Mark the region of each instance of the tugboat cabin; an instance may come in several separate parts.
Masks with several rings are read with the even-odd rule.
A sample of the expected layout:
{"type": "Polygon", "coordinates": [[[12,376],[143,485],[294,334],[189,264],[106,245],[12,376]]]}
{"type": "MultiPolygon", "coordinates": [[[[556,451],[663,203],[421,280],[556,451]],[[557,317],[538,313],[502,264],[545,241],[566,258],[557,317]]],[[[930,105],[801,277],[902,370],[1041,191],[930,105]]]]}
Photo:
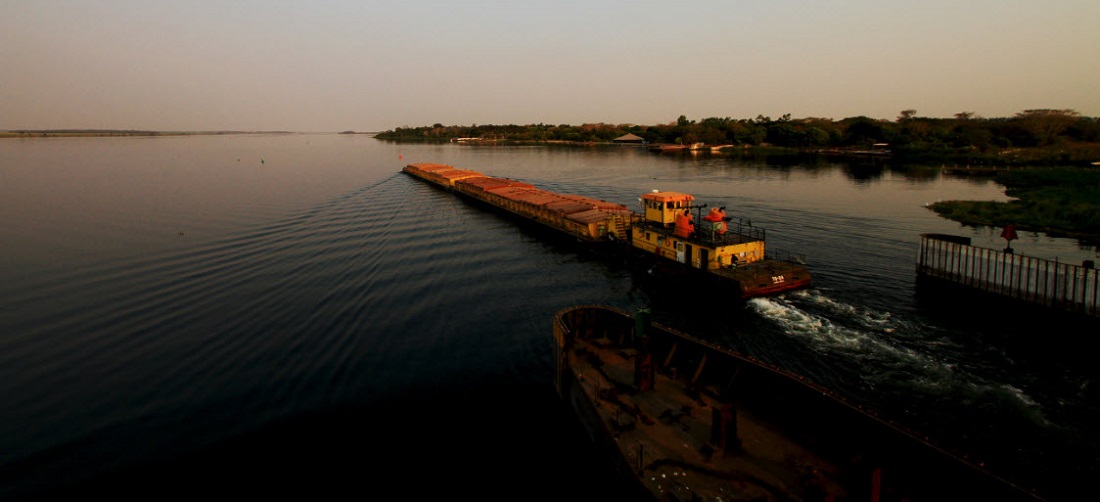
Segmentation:
{"type": "Polygon", "coordinates": [[[668,225],[674,223],[676,215],[682,213],[690,208],[690,204],[694,199],[693,195],[676,192],[661,192],[655,191],[642,195],[642,202],[645,221],[668,225]]]}
{"type": "Polygon", "coordinates": [[[655,191],[641,196],[643,209],[641,221],[636,221],[632,226],[632,243],[634,247],[662,258],[670,259],[697,269],[711,270],[734,267],[759,261],[765,258],[765,240],[750,228],[747,233],[728,231],[727,222],[731,219],[725,216],[724,208],[712,208],[697,226],[691,210],[701,211],[705,206],[692,205],[693,196],[685,193],[655,191]]]}

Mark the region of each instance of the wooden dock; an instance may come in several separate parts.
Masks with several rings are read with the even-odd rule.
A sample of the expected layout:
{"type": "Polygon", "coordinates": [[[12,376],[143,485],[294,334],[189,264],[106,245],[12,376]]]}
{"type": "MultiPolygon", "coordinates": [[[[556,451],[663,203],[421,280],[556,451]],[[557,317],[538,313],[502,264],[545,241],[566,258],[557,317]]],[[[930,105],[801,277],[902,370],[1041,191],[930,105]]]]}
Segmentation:
{"type": "Polygon", "coordinates": [[[921,234],[920,250],[917,268],[918,275],[939,279],[977,290],[1046,307],[1077,313],[1100,319],[1100,273],[1090,261],[1077,265],[1039,258],[1020,255],[1009,252],[972,246],[969,238],[942,234],[921,234]]]}

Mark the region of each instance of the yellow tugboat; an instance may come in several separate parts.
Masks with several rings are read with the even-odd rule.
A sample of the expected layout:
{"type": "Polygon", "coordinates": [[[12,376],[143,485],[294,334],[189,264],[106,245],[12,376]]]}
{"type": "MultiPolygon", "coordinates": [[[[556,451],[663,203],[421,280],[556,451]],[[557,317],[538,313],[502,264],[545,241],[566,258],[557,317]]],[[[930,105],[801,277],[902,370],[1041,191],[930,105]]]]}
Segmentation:
{"type": "Polygon", "coordinates": [[[630,243],[627,247],[651,262],[650,270],[661,268],[664,276],[685,276],[691,280],[700,279],[734,291],[734,295],[743,299],[776,294],[784,291],[808,287],[811,283],[811,274],[800,257],[765,250],[764,229],[740,224],[732,230],[723,207],[712,208],[705,217],[700,214],[705,205],[693,205],[694,197],[686,193],[656,191],[642,195],[642,212],[636,214],[623,205],[583,196],[550,192],[521,181],[489,176],[479,172],[436,163],[413,163],[402,168],[405,173],[438,186],[565,233],[586,242],[609,242],[630,243]],[[699,213],[698,217],[692,215],[692,209],[699,213]]]}
{"type": "Polygon", "coordinates": [[[729,229],[730,218],[726,216],[724,207],[711,208],[697,226],[691,210],[701,211],[707,205],[693,205],[694,197],[687,193],[655,191],[642,196],[643,213],[633,218],[631,242],[634,247],[661,259],[674,261],[690,269],[705,271],[721,281],[737,285],[741,298],[748,298],[768,295],[809,286],[812,279],[802,259],[791,256],[784,259],[770,257],[766,252],[763,229],[739,225],[735,232],[729,229]]]}

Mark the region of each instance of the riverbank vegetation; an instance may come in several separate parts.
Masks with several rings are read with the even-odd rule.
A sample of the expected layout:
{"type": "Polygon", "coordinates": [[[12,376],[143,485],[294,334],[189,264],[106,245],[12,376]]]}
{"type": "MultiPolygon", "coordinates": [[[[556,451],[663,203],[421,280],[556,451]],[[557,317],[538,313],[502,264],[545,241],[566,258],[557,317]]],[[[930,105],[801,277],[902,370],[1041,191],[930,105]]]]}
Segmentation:
{"type": "Polygon", "coordinates": [[[1006,187],[1006,195],[1015,198],[1008,202],[982,201],[944,201],[933,203],[929,208],[942,216],[965,225],[1001,227],[1011,224],[1019,230],[1039,232],[1058,237],[1077,238],[1083,245],[1100,246],[1100,168],[1088,169],[1065,167],[1040,168],[1041,167],[1005,171],[994,179],[1006,187]]]}
{"type": "Polygon", "coordinates": [[[519,142],[566,142],[592,144],[611,143],[624,135],[633,134],[648,144],[685,144],[729,145],[746,147],[771,146],[830,154],[865,152],[887,153],[901,161],[911,163],[1005,166],[1041,165],[1087,165],[1100,160],[1100,119],[1085,117],[1072,110],[1032,109],[1004,118],[983,118],[969,112],[958,113],[952,118],[920,117],[915,110],[903,110],[894,121],[859,116],[835,120],[827,118],[793,118],[788,114],[776,119],[760,115],[753,119],[707,118],[696,121],[682,115],[674,122],[650,125],[594,123],[575,126],[566,124],[492,125],[448,126],[438,123],[431,126],[397,128],[377,133],[376,138],[387,140],[443,142],[461,138],[475,138],[496,143],[519,142]]]}

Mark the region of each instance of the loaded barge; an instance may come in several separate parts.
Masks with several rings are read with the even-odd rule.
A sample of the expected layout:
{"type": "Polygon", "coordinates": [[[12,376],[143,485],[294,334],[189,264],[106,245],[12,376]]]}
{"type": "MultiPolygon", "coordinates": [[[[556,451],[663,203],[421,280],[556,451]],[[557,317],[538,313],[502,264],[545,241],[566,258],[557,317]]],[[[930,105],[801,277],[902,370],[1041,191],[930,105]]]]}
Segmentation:
{"type": "Polygon", "coordinates": [[[726,216],[724,207],[711,208],[704,217],[702,211],[707,205],[695,205],[692,194],[655,191],[641,195],[641,212],[631,211],[627,206],[583,196],[557,193],[540,189],[528,183],[437,163],[413,163],[405,166],[402,171],[415,177],[591,243],[619,242],[650,262],[650,270],[659,268],[678,276],[687,276],[730,291],[734,296],[745,299],[808,287],[812,279],[803,257],[765,248],[765,230],[755,227],[729,224],[732,219],[726,216]]]}
{"type": "Polygon", "coordinates": [[[624,498],[674,500],[931,501],[960,500],[1035,501],[1043,498],[927,440],[792,373],[656,323],[645,308],[632,315],[610,306],[574,306],[557,311],[553,319],[556,391],[577,416],[593,442],[615,460],[609,474],[627,482],[624,498]]]}

